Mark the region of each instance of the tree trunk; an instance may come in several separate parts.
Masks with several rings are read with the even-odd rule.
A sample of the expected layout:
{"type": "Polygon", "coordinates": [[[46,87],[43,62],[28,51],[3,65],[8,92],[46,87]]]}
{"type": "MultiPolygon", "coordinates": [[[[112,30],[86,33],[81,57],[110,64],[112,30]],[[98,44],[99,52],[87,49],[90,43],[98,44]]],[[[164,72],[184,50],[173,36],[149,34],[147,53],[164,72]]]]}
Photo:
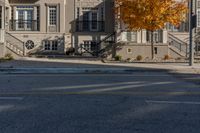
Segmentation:
{"type": "Polygon", "coordinates": [[[153,42],[154,44],[153,37],[153,31],[151,31],[151,57],[153,61],[154,57],[154,45],[153,42]]]}

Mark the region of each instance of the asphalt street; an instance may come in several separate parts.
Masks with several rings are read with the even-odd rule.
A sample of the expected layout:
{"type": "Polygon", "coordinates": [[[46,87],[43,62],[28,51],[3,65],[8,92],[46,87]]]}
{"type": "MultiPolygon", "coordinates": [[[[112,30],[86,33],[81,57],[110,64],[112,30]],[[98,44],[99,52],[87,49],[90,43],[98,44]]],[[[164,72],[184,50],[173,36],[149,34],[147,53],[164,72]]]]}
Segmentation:
{"type": "Polygon", "coordinates": [[[178,78],[165,72],[160,72],[147,71],[143,72],[134,72],[131,74],[0,74],[0,133],[200,133],[200,89],[199,85],[178,78]]]}

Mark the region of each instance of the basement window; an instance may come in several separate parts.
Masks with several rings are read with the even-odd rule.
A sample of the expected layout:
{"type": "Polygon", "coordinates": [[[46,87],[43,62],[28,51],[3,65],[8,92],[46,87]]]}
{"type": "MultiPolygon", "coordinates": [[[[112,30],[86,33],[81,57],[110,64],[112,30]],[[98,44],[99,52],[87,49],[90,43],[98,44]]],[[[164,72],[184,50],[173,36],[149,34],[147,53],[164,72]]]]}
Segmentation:
{"type": "Polygon", "coordinates": [[[58,49],[58,41],[56,40],[48,40],[44,41],[44,50],[50,51],[48,50],[57,51],[58,49]]]}

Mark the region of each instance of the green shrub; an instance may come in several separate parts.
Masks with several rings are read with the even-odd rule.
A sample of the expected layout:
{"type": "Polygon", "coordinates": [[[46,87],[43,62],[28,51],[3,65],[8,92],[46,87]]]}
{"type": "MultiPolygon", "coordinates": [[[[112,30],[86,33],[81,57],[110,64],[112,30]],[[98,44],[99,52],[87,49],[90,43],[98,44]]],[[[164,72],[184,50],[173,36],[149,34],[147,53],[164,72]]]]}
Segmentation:
{"type": "Polygon", "coordinates": [[[140,55],[138,55],[136,58],[137,61],[140,61],[144,58],[140,55]]]}
{"type": "Polygon", "coordinates": [[[122,56],[118,55],[115,56],[115,61],[121,61],[122,60],[122,56]]]}

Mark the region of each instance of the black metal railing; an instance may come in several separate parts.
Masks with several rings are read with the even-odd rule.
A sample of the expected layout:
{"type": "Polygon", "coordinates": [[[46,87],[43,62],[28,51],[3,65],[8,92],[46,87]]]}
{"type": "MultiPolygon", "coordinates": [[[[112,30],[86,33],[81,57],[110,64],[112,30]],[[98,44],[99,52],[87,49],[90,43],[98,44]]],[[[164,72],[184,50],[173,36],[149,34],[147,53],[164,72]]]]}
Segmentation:
{"type": "Polygon", "coordinates": [[[169,45],[170,45],[178,49],[180,53],[181,52],[184,53],[187,58],[189,54],[189,45],[185,42],[178,38],[172,34],[169,33],[168,35],[168,39],[169,45]]]}
{"type": "Polygon", "coordinates": [[[9,28],[10,26],[10,31],[39,31],[39,21],[37,20],[10,20],[10,23],[9,28]]]}
{"type": "Polygon", "coordinates": [[[105,29],[105,22],[103,21],[76,21],[76,31],[79,32],[103,32],[105,29]]]}

